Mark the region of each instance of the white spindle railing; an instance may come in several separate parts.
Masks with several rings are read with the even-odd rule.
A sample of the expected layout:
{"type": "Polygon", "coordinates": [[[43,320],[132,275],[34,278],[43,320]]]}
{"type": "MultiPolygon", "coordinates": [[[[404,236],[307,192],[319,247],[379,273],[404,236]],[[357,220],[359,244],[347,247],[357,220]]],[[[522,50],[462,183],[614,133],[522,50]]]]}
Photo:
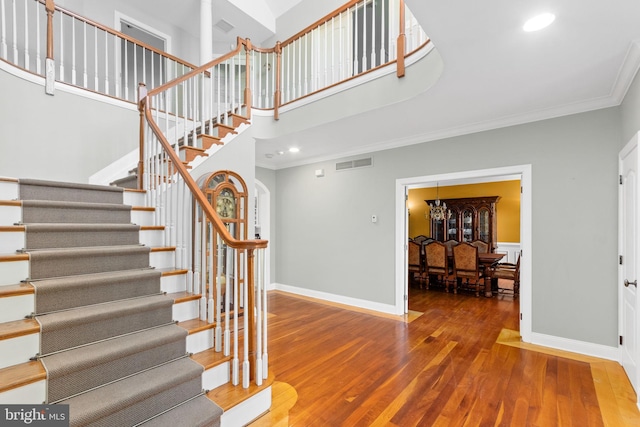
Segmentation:
{"type": "MultiPolygon", "coordinates": [[[[51,42],[55,47],[55,80],[95,92],[135,102],[138,82],[144,82],[150,87],[161,85],[174,78],[193,70],[195,66],[136,40],[128,36],[55,5],[52,24],[54,28],[51,42]]],[[[42,54],[47,42],[47,15],[44,0],[0,0],[0,59],[13,64],[25,70],[42,76],[46,57],[42,54]]]]}

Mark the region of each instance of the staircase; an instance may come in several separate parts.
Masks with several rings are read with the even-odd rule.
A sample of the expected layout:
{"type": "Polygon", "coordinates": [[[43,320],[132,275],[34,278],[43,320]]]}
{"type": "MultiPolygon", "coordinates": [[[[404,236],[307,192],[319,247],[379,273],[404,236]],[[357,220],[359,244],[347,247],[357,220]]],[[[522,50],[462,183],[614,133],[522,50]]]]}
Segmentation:
{"type": "Polygon", "coordinates": [[[230,385],[230,358],[212,350],[214,324],[198,320],[200,295],[186,293],[187,271],[175,269],[174,248],[162,246],[162,227],[153,225],[153,207],[144,206],[143,192],[113,187],[28,180],[0,179],[0,404],[69,404],[72,426],[180,425],[189,426],[244,425],[269,409],[271,399],[271,377],[261,386],[252,386],[232,400],[219,397],[235,395],[225,390],[238,388],[230,385]],[[220,406],[212,401],[214,395],[220,406]]]}

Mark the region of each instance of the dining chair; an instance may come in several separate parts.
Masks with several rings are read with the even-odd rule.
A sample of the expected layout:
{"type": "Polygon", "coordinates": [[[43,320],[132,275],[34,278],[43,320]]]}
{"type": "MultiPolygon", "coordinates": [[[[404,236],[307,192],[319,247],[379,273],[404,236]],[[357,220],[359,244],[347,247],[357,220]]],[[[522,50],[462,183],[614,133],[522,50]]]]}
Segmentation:
{"type": "Polygon", "coordinates": [[[488,253],[489,251],[489,244],[481,240],[477,239],[469,243],[472,245],[478,248],[478,253],[488,253]]]}
{"type": "Polygon", "coordinates": [[[427,277],[427,290],[431,281],[431,277],[436,278],[436,281],[444,285],[446,291],[448,291],[448,284],[450,272],[448,259],[447,248],[442,242],[434,241],[425,246],[425,268],[427,277]]]}
{"type": "Polygon", "coordinates": [[[418,282],[419,288],[421,282],[425,279],[423,257],[421,253],[421,245],[413,241],[408,241],[408,266],[409,282],[412,283],[418,282]]]}
{"type": "Polygon", "coordinates": [[[453,247],[453,273],[454,293],[459,282],[466,287],[474,289],[476,297],[478,297],[481,283],[482,272],[480,268],[478,253],[478,248],[464,241],[453,247]]]}
{"type": "Polygon", "coordinates": [[[448,255],[452,255],[452,248],[460,243],[457,240],[453,239],[449,239],[444,242],[444,244],[447,248],[448,255]]]}
{"type": "Polygon", "coordinates": [[[511,263],[498,263],[492,270],[492,279],[496,279],[497,283],[498,293],[502,293],[512,291],[514,298],[518,296],[520,283],[519,281],[520,275],[520,258],[519,255],[515,264],[511,263]],[[500,279],[510,281],[512,285],[512,289],[500,287],[500,279]]]}

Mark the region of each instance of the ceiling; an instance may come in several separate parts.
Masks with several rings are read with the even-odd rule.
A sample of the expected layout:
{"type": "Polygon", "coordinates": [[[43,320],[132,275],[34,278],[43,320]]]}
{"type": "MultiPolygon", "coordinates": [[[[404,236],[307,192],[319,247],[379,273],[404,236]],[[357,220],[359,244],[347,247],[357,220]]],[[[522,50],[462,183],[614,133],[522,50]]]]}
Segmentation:
{"type": "MultiPolygon", "coordinates": [[[[398,145],[398,141],[416,143],[607,107],[619,105],[640,64],[640,0],[585,1],[581,0],[529,1],[521,0],[480,2],[475,0],[442,1],[438,0],[405,0],[443,59],[444,71],[435,85],[427,91],[401,104],[382,108],[332,123],[326,129],[316,128],[283,135],[268,142],[273,146],[287,147],[295,144],[301,151],[267,159],[258,152],[257,163],[261,166],[277,169],[369,151],[398,145]],[[533,15],[547,11],[556,14],[556,20],[547,29],[528,34],[521,29],[524,22],[533,15]],[[371,123],[402,123],[393,127],[393,134],[382,132],[371,123]],[[321,148],[328,136],[340,139],[340,151],[335,146],[321,148]]],[[[247,31],[244,36],[257,40],[266,40],[265,33],[252,37],[252,31],[265,31],[256,26],[254,20],[245,16],[246,24],[241,24],[242,11],[230,3],[240,4],[241,0],[212,0],[225,3],[229,9],[235,8],[234,25],[247,31]]],[[[296,5],[318,0],[262,0],[277,18],[296,5]]]]}

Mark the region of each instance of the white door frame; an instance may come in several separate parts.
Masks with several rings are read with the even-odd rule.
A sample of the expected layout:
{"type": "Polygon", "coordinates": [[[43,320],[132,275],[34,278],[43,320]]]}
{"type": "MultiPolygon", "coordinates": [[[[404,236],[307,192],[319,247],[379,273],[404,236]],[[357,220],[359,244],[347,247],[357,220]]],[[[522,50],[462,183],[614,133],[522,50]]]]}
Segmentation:
{"type": "MultiPolygon", "coordinates": [[[[625,289],[622,285],[626,279],[633,280],[637,280],[637,277],[625,277],[625,266],[618,262],[618,277],[616,290],[618,290],[618,325],[619,335],[624,339],[628,339],[624,335],[624,294],[625,289]]],[[[625,197],[624,190],[624,185],[619,185],[618,210],[618,252],[622,257],[627,256],[624,245],[624,236],[627,231],[624,226],[624,217],[623,213],[625,197]]],[[[636,153],[640,152],[640,131],[623,147],[619,154],[618,160],[619,166],[618,170],[621,181],[623,174],[623,161],[635,147],[636,153]]],[[[629,377],[634,374],[625,369],[625,358],[624,354],[625,348],[618,340],[618,360],[629,377]]],[[[636,333],[634,339],[637,346],[640,341],[640,323],[638,302],[636,298],[636,333]]],[[[629,378],[632,386],[640,384],[640,361],[636,361],[635,378],[629,378]]],[[[636,274],[638,274],[638,260],[630,260],[628,256],[624,263],[636,262],[636,274]]],[[[636,390],[637,397],[636,405],[640,408],[640,393],[636,390]]],[[[636,238],[636,256],[638,256],[638,243],[636,238]]],[[[640,212],[636,203],[636,215],[640,212]]],[[[640,217],[636,221],[640,226],[640,217]]],[[[635,291],[637,296],[638,291],[636,287],[635,291]]],[[[637,165],[640,166],[640,160],[637,165]]]]}
{"type": "MultiPolygon", "coordinates": [[[[254,180],[256,192],[255,194],[258,200],[258,207],[257,211],[260,228],[260,235],[261,239],[269,241],[271,236],[270,225],[271,216],[270,197],[270,192],[267,186],[257,179],[254,180]]],[[[265,251],[265,284],[268,290],[274,289],[273,282],[271,281],[270,262],[270,250],[272,246],[270,242],[265,251]]],[[[253,235],[248,237],[253,238],[253,235]]]]}
{"type": "Polygon", "coordinates": [[[408,236],[408,226],[406,222],[407,211],[405,196],[407,190],[413,188],[421,188],[426,184],[438,182],[441,184],[445,182],[449,185],[459,185],[482,181],[485,182],[502,180],[506,176],[519,176],[522,188],[521,199],[521,247],[522,253],[520,269],[520,293],[519,298],[521,318],[520,323],[520,334],[524,342],[530,342],[532,330],[532,188],[532,168],[530,164],[520,165],[478,170],[448,173],[400,179],[396,179],[396,225],[395,236],[396,240],[395,279],[395,313],[400,315],[405,313],[405,302],[408,289],[406,265],[406,244],[408,236]]]}

